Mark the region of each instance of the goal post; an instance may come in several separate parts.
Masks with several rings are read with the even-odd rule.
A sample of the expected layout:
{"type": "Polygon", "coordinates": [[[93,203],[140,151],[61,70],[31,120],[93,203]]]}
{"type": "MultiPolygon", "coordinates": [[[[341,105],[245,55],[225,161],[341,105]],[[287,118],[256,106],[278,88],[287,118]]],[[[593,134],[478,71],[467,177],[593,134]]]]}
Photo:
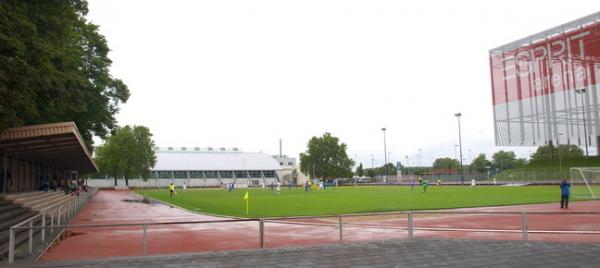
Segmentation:
{"type": "Polygon", "coordinates": [[[596,199],[600,198],[600,167],[572,167],[570,171],[571,195],[576,198],[583,198],[596,199]]]}

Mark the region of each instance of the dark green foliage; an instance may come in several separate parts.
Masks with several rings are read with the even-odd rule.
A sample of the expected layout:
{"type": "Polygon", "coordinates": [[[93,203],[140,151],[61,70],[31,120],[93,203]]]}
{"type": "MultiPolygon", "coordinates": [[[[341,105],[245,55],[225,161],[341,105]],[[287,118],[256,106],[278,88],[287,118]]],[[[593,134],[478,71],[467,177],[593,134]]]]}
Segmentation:
{"type": "Polygon", "coordinates": [[[389,163],[385,165],[380,167],[376,167],[372,169],[366,169],[367,174],[369,174],[369,177],[381,176],[388,175],[396,175],[397,173],[396,167],[391,163],[389,163]]]}
{"type": "Polygon", "coordinates": [[[458,170],[460,166],[460,164],[458,160],[447,157],[443,158],[439,158],[434,161],[433,166],[434,169],[445,169],[458,170]]]}
{"type": "Polygon", "coordinates": [[[120,103],[127,101],[129,94],[127,87],[121,80],[113,78],[108,72],[112,61],[106,56],[109,51],[106,40],[98,31],[98,27],[86,21],[87,5],[86,0],[44,1],[29,1],[8,0],[0,2],[0,131],[9,127],[33,124],[74,121],[88,146],[92,145],[92,136],[96,135],[103,138],[116,127],[115,114],[120,103]]]}
{"type": "Polygon", "coordinates": [[[356,169],[355,175],[361,177],[364,175],[364,171],[362,163],[360,163],[358,167],[356,169]]]}
{"type": "Polygon", "coordinates": [[[482,153],[483,154],[479,154],[476,158],[473,159],[471,165],[470,163],[471,171],[483,172],[486,172],[487,168],[492,166],[491,161],[487,160],[486,155],[482,153]]]}
{"type": "Polygon", "coordinates": [[[560,144],[562,145],[555,146],[551,145],[547,145],[539,146],[534,154],[531,155],[532,160],[540,160],[555,159],[559,159],[559,157],[563,159],[576,158],[584,157],[584,153],[582,149],[575,145],[560,144]]]}
{"type": "Polygon", "coordinates": [[[527,163],[526,159],[520,158],[522,159],[517,159],[515,154],[511,151],[502,151],[502,150],[495,153],[492,157],[492,167],[501,170],[503,170],[524,167],[527,163]]]}
{"type": "Polygon", "coordinates": [[[140,176],[146,180],[150,175],[150,170],[156,162],[156,157],[153,149],[155,143],[151,140],[152,135],[147,127],[141,126],[134,126],[132,129],[129,125],[121,128],[117,128],[114,133],[106,141],[106,143],[98,147],[96,151],[96,161],[102,174],[106,174],[115,177],[115,187],[117,184],[117,178],[124,177],[128,186],[128,179],[140,176]]]}
{"type": "Polygon", "coordinates": [[[305,174],[326,180],[328,179],[335,178],[350,177],[353,173],[351,168],[355,164],[348,156],[346,152],[347,147],[346,144],[340,142],[338,138],[333,136],[329,133],[325,133],[322,137],[312,137],[308,142],[306,152],[300,154],[300,165],[301,171],[305,174]]]}

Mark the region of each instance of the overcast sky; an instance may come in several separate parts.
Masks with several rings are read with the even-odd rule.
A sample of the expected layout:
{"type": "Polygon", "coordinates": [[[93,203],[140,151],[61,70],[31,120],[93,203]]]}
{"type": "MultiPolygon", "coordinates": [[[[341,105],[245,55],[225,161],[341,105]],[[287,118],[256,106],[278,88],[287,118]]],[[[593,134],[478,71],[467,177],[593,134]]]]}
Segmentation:
{"type": "Polygon", "coordinates": [[[525,156],[536,149],[531,147],[514,148],[495,147],[488,50],[600,10],[600,1],[374,1],[281,1],[157,1],[89,0],[89,19],[99,26],[111,49],[112,75],[123,80],[131,90],[131,97],[117,116],[119,123],[149,126],[158,146],[238,147],[245,151],[260,151],[271,154],[278,154],[279,138],[283,139],[283,153],[294,156],[305,150],[308,139],[329,132],[347,144],[350,156],[370,168],[372,154],[376,166],[384,162],[382,126],[387,128],[387,146],[392,162],[409,160],[410,165],[418,164],[417,150],[421,149],[421,164],[428,165],[437,157],[454,157],[459,134],[455,112],[462,112],[463,159],[467,162],[478,153],[491,154],[498,150],[516,150],[518,156],[525,156]]]}

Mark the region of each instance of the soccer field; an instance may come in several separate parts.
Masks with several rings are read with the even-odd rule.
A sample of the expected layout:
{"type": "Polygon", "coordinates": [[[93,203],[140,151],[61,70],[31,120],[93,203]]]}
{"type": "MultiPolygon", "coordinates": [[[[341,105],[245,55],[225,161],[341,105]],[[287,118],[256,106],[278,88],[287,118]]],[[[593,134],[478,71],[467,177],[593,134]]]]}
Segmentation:
{"type": "Polygon", "coordinates": [[[290,190],[283,188],[280,195],[274,195],[270,189],[249,189],[249,214],[246,214],[243,197],[247,189],[237,189],[232,192],[228,192],[223,189],[192,189],[184,190],[178,189],[178,193],[170,200],[167,189],[142,190],[136,191],[140,194],[171,203],[189,210],[229,216],[250,217],[263,217],[340,214],[372,212],[418,210],[505,205],[556,202],[560,200],[559,186],[502,187],[498,186],[476,187],[430,186],[427,193],[421,193],[421,187],[415,187],[413,192],[408,186],[400,187],[374,186],[370,187],[346,187],[328,188],[324,191],[304,192],[303,188],[294,188],[290,190]]]}

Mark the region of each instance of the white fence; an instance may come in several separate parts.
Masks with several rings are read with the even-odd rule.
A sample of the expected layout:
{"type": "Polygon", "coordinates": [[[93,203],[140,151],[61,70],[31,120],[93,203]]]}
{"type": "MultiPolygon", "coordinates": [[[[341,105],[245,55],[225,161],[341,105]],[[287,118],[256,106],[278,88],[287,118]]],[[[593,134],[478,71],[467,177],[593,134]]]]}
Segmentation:
{"type": "MultiPolygon", "coordinates": [[[[277,182],[275,178],[256,179],[222,179],[213,178],[201,179],[190,178],[192,179],[149,179],[145,181],[142,179],[129,179],[129,187],[142,188],[165,188],[172,182],[175,184],[176,188],[182,188],[184,184],[189,188],[208,187],[221,187],[229,183],[235,183],[235,188],[256,187],[260,187],[264,181],[264,183],[267,187],[271,184],[276,184],[277,182]]],[[[87,186],[102,188],[111,188],[115,187],[114,182],[114,178],[110,178],[106,179],[87,179],[87,186]]],[[[125,187],[125,179],[117,179],[117,188],[125,187]]]]}

